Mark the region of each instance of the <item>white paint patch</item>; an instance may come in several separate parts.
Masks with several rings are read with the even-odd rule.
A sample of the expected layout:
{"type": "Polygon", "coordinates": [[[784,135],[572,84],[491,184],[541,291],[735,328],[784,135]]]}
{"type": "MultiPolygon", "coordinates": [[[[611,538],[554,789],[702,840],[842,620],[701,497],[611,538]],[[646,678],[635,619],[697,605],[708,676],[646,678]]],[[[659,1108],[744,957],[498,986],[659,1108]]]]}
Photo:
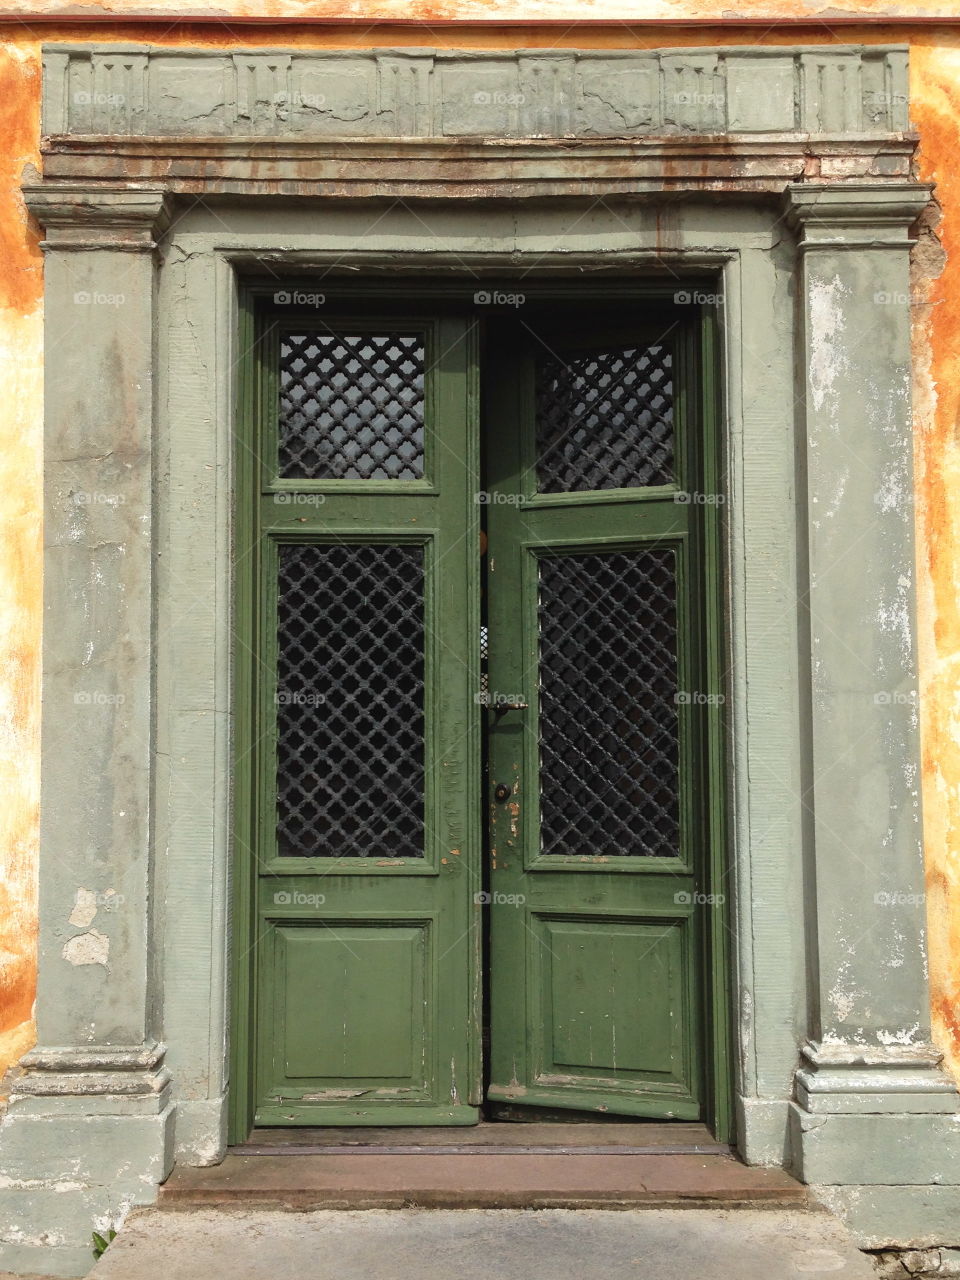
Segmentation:
{"type": "Polygon", "coordinates": [[[69,917],[69,923],[77,928],[86,929],[91,925],[97,913],[97,895],[92,891],[81,887],[77,889],[75,905],[69,917]]]}
{"type": "Polygon", "coordinates": [[[88,932],[76,935],[66,942],[62,950],[62,957],[75,966],[96,964],[107,965],[109,954],[109,939],[98,931],[93,929],[88,932]]]}
{"type": "Polygon", "coordinates": [[[920,1032],[920,1026],[917,1022],[912,1027],[901,1029],[895,1032],[881,1030],[877,1032],[877,1037],[880,1043],[886,1046],[898,1045],[909,1046],[915,1043],[920,1032]]]}
{"type": "MultiPolygon", "coordinates": [[[[832,392],[837,376],[843,372],[846,362],[837,350],[837,340],[844,330],[844,308],[842,284],[838,275],[830,281],[814,281],[811,286],[809,314],[810,324],[810,353],[808,374],[814,408],[818,411],[822,410],[827,397],[832,392]]],[[[839,423],[834,422],[834,428],[839,429],[839,423]]]]}
{"type": "Polygon", "coordinates": [[[901,464],[886,467],[883,471],[880,486],[874,495],[874,503],[881,512],[907,511],[912,500],[912,494],[909,489],[906,468],[901,464]]]}

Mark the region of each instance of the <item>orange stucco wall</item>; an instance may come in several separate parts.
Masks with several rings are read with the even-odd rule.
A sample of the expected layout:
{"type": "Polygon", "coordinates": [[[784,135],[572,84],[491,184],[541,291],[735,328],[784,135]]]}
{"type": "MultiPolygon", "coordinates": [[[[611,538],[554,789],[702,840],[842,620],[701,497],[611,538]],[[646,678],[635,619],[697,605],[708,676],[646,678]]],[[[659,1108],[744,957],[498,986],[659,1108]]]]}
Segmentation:
{"type": "MultiPolygon", "coordinates": [[[[231,0],[229,14],[254,16],[419,17],[423,25],[259,26],[116,22],[88,26],[67,21],[29,26],[0,20],[0,365],[3,410],[0,426],[0,1072],[32,1043],[36,939],[36,872],[38,848],[41,441],[41,263],[36,235],[17,191],[24,164],[39,164],[40,40],[109,40],[209,46],[272,44],[326,47],[421,45],[472,47],[641,47],[675,45],[909,42],[911,46],[911,111],[921,137],[921,176],[936,183],[943,216],[936,230],[947,257],[938,277],[919,282],[914,300],[916,377],[916,512],[918,541],[923,771],[934,1035],[960,1077],[960,428],[960,118],[960,27],[869,24],[857,27],[708,25],[722,16],[798,18],[815,15],[814,0],[742,0],[734,7],[725,0],[576,0],[577,17],[609,21],[611,26],[537,27],[536,19],[565,17],[553,0],[516,0],[494,7],[475,0],[364,0],[363,5],[285,0],[231,0]],[[430,21],[459,16],[529,20],[523,27],[429,26],[430,21]],[[639,23],[640,18],[699,18],[705,25],[665,30],[639,23]]],[[[857,0],[844,14],[925,16],[943,9],[932,0],[893,5],[881,0],[857,0]]],[[[71,0],[71,10],[130,15],[158,10],[143,0],[71,0]]],[[[55,0],[36,0],[17,9],[49,17],[61,10],[55,0]]]]}

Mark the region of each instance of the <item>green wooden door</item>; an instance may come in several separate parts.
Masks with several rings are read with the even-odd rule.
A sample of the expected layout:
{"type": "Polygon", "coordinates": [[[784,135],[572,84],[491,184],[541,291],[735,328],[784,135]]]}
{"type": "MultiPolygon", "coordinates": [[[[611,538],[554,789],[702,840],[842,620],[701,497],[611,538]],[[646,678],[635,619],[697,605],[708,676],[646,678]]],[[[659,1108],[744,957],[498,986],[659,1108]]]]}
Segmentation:
{"type": "Polygon", "coordinates": [[[311,308],[312,294],[292,291],[267,300],[249,322],[257,331],[239,468],[238,574],[243,585],[238,610],[238,843],[252,866],[237,895],[247,945],[239,958],[234,1089],[251,1101],[235,1113],[234,1137],[243,1137],[252,1125],[467,1124],[476,1122],[480,1080],[476,981],[478,951],[470,884],[479,872],[479,711],[472,696],[479,641],[476,478],[469,460],[477,457],[476,359],[470,322],[462,316],[380,305],[379,314],[350,302],[311,308]]]}
{"type": "Polygon", "coordinates": [[[643,319],[644,310],[581,307],[530,315],[491,334],[487,457],[488,569],[491,1058],[488,1097],[501,1103],[694,1120],[704,1114],[705,1034],[702,920],[717,898],[703,893],[709,838],[708,717],[722,701],[709,681],[704,609],[704,511],[717,500],[704,492],[688,330],[671,315],[643,319]]]}
{"type": "Polygon", "coordinates": [[[720,718],[715,485],[702,405],[708,362],[704,326],[687,308],[533,296],[521,313],[484,313],[444,287],[399,301],[345,287],[319,305],[309,290],[251,295],[245,307],[237,464],[236,831],[232,1140],[243,1140],[253,1125],[473,1124],[483,1103],[710,1120],[725,1133],[722,911],[718,908],[720,718]],[[489,1053],[482,1057],[484,1009],[488,1009],[489,1053]],[[481,524],[489,543],[481,573],[481,524]]]}

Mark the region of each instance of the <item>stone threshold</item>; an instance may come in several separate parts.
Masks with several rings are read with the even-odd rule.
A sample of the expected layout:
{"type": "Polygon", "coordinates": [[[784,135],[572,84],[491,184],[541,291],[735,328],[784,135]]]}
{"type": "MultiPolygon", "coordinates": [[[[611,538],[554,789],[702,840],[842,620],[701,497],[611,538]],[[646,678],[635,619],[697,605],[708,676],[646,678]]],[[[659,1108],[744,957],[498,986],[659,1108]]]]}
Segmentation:
{"type": "Polygon", "coordinates": [[[472,1129],[256,1130],[252,1142],[232,1149],[221,1165],[204,1168],[178,1166],[159,1192],[159,1207],[173,1210],[212,1206],[227,1208],[348,1209],[454,1208],[459,1209],[809,1207],[808,1190],[781,1169],[747,1167],[701,1125],[485,1124],[472,1129]]]}
{"type": "Polygon", "coordinates": [[[707,1126],[699,1123],[617,1122],[502,1122],[482,1121],[474,1127],[449,1126],[290,1128],[275,1127],[254,1130],[247,1141],[233,1148],[234,1155],[370,1154],[481,1154],[496,1150],[504,1154],[730,1154],[730,1145],[716,1142],[707,1126]]]}

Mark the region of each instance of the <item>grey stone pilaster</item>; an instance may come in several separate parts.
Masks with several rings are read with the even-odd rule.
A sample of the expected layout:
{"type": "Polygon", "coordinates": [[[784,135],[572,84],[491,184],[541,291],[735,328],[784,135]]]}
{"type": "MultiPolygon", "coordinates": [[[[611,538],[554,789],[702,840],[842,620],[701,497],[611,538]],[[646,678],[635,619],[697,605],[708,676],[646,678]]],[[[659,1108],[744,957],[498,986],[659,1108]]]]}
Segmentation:
{"type": "Polygon", "coordinates": [[[0,1176],[22,1190],[24,1205],[7,1195],[0,1230],[2,1264],[30,1269],[34,1255],[47,1263],[50,1242],[17,1237],[17,1223],[37,1219],[37,1201],[48,1200],[47,1220],[57,1224],[60,1263],[67,1268],[89,1260],[90,1231],[118,1216],[131,1204],[149,1201],[171,1165],[172,1112],[158,1031],[159,1003],[151,956],[151,764],[152,502],[155,234],[164,221],[165,199],[158,191],[85,191],[28,188],[27,204],[45,229],[45,527],[38,1047],[22,1060],[0,1137],[0,1176]]]}
{"type": "MultiPolygon", "coordinates": [[[[796,1079],[794,1161],[807,1182],[850,1182],[849,1152],[856,1149],[863,1182],[887,1181],[892,1129],[886,1120],[956,1111],[956,1087],[939,1069],[940,1056],[930,1044],[924,929],[925,915],[919,779],[919,739],[913,599],[914,568],[910,367],[909,227],[930,197],[926,187],[802,185],[787,191],[788,217],[799,233],[797,283],[799,296],[798,399],[802,410],[806,493],[806,626],[810,672],[810,750],[803,802],[808,816],[809,951],[813,978],[810,1035],[796,1079]]],[[[932,1181],[937,1157],[925,1129],[923,1145],[932,1181]]]]}

